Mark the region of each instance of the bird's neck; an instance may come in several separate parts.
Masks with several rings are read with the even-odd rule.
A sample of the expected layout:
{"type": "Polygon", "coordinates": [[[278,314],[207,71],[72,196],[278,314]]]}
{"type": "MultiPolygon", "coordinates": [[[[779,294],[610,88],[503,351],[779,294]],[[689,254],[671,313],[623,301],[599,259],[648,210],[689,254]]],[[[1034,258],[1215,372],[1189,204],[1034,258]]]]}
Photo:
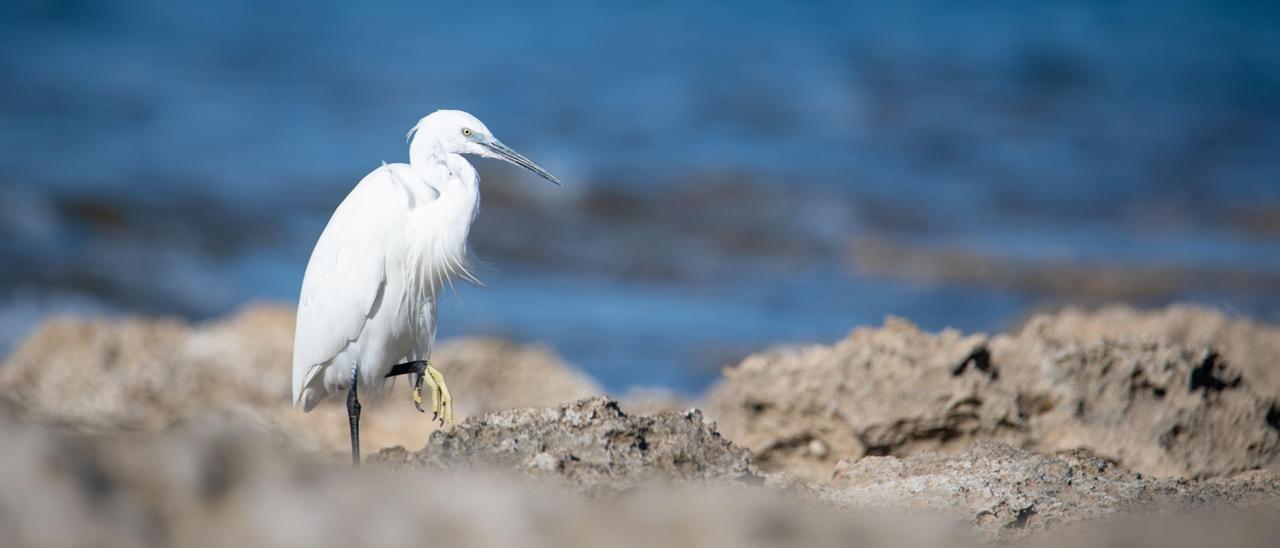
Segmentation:
{"type": "Polygon", "coordinates": [[[461,155],[449,154],[441,161],[433,158],[425,174],[419,172],[424,182],[437,190],[438,196],[414,209],[406,226],[408,233],[406,240],[409,244],[409,270],[414,286],[425,294],[436,295],[439,288],[448,280],[455,278],[479,284],[471,273],[468,261],[467,241],[470,227],[479,207],[478,177],[473,167],[461,155]]]}
{"type": "Polygon", "coordinates": [[[421,213],[426,216],[419,221],[432,225],[450,227],[443,233],[457,237],[459,245],[465,245],[465,239],[471,222],[474,218],[479,206],[478,174],[472,165],[461,155],[450,153],[442,153],[415,157],[411,157],[411,166],[422,182],[436,191],[435,198],[425,203],[421,213]]]}
{"type": "Polygon", "coordinates": [[[418,176],[428,181],[435,166],[447,164],[447,155],[437,141],[420,138],[415,138],[409,149],[410,165],[418,176]]]}
{"type": "Polygon", "coordinates": [[[443,194],[454,189],[448,187],[450,182],[462,183],[466,191],[473,191],[478,180],[473,166],[459,154],[445,151],[438,140],[419,138],[414,140],[410,148],[410,166],[419,177],[430,184],[443,194]],[[454,175],[446,178],[445,175],[454,175]]]}

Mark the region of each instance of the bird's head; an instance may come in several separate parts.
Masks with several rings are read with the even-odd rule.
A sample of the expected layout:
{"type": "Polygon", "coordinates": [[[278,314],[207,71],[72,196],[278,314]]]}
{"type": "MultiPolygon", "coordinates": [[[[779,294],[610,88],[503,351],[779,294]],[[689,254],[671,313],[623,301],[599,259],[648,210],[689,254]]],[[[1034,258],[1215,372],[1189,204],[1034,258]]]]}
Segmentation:
{"type": "Polygon", "coordinates": [[[428,139],[438,143],[444,152],[448,153],[477,155],[482,157],[500,159],[524,168],[558,185],[560,181],[543,168],[510,148],[495,138],[485,124],[469,113],[457,110],[438,110],[421,119],[409,132],[408,138],[413,140],[416,146],[420,140],[428,139]]]}

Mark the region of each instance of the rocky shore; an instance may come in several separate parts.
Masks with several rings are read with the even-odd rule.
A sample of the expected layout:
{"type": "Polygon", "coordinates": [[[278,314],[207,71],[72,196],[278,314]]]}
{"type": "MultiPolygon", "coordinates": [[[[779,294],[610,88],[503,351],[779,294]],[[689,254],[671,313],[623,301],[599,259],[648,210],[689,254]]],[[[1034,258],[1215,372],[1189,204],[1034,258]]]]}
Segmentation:
{"type": "Polygon", "coordinates": [[[473,546],[872,545],[913,546],[1014,541],[1040,543],[1126,542],[1131,545],[1260,545],[1280,538],[1273,519],[1280,508],[1280,328],[1197,308],[1068,310],[1033,317],[1013,332],[993,335],[922,331],[907,320],[889,318],[882,327],[861,327],[834,344],[770,349],[733,365],[707,394],[686,402],[668,395],[637,394],[612,397],[549,350],[485,338],[443,343],[435,358],[458,398],[459,424],[443,432],[414,410],[403,383],[365,406],[362,436],[370,465],[356,472],[345,466],[346,420],[339,401],[305,415],[288,405],[293,312],[276,306],[253,306],[221,321],[194,325],[166,319],[56,319],[38,328],[0,366],[0,431],[7,450],[0,466],[0,535],[8,546],[141,545],[473,546]]]}

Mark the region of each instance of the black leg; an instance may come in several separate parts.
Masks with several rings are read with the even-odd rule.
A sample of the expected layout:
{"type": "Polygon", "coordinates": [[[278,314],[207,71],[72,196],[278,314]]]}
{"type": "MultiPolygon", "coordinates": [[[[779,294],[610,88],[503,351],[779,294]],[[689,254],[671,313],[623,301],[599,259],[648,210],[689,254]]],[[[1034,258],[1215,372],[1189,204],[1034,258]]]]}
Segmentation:
{"type": "MultiPolygon", "coordinates": [[[[392,367],[385,378],[390,378],[400,375],[409,375],[414,383],[413,391],[415,407],[421,412],[426,412],[421,406],[421,390],[426,371],[429,365],[427,361],[418,360],[399,364],[392,367]]],[[[435,420],[434,414],[432,419],[435,420]]]]}
{"type": "Polygon", "coordinates": [[[352,377],[347,399],[347,407],[349,418],[352,456],[353,466],[360,466],[359,426],[359,418],[361,407],[357,397],[358,366],[353,366],[352,377]]]}
{"type": "Polygon", "coordinates": [[[420,375],[425,372],[428,362],[424,361],[413,361],[394,365],[384,378],[389,378],[401,375],[410,374],[415,374],[420,375]]]}

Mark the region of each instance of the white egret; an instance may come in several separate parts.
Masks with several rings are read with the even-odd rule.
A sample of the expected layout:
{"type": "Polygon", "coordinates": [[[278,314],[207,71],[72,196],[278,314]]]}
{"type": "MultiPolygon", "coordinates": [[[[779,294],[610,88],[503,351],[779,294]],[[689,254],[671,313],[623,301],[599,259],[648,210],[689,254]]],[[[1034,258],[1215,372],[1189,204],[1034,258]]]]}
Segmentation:
{"type": "Polygon", "coordinates": [[[468,154],[505,160],[560,185],[552,174],[498,141],[484,124],[466,112],[441,109],[421,119],[410,131],[409,164],[384,164],[363,178],[337,208],[314,247],[302,282],[293,352],[292,402],[308,412],[332,392],[346,389],[353,463],[360,464],[358,387],[380,390],[387,378],[406,373],[414,378],[413,399],[420,412],[424,379],[432,391],[432,416],[444,425],[452,422],[452,398],[439,371],[428,362],[436,333],[438,300],[444,283],[455,277],[475,282],[468,268],[467,236],[479,205],[477,172],[461,155],[468,154]]]}

